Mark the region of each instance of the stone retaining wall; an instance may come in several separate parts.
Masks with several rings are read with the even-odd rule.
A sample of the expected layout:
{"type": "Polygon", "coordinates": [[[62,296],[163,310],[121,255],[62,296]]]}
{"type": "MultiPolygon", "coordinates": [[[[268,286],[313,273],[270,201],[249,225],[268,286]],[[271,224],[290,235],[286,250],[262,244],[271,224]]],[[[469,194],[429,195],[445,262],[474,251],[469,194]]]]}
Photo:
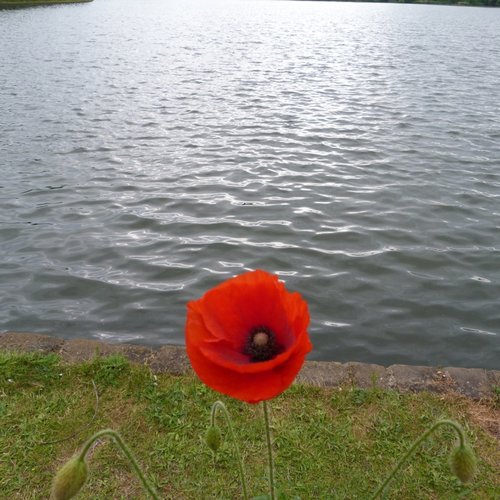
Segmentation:
{"type": "MultiPolygon", "coordinates": [[[[454,392],[474,399],[489,398],[500,388],[500,371],[492,370],[447,367],[441,368],[421,366],[399,365],[384,366],[373,364],[306,361],[296,382],[319,386],[339,387],[351,385],[362,388],[369,388],[375,385],[387,389],[394,389],[402,392],[415,391],[428,391],[440,393],[454,392]]],[[[98,354],[102,356],[121,354],[132,362],[149,366],[153,372],[163,372],[178,375],[183,375],[192,372],[184,347],[167,346],[152,348],[129,344],[112,344],[94,340],[75,339],[71,340],[31,333],[8,332],[0,335],[0,350],[28,352],[57,353],[66,361],[71,363],[89,360],[98,354]]]]}

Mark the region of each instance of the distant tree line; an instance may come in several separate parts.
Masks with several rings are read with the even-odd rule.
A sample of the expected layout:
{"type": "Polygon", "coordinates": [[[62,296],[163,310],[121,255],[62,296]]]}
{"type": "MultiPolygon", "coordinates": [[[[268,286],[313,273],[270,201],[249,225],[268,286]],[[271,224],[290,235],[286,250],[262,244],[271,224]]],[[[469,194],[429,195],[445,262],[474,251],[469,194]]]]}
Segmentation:
{"type": "Polygon", "coordinates": [[[366,2],[389,3],[400,3],[423,4],[450,5],[475,6],[479,6],[500,7],[500,0],[332,0],[335,1],[345,1],[366,2]]]}

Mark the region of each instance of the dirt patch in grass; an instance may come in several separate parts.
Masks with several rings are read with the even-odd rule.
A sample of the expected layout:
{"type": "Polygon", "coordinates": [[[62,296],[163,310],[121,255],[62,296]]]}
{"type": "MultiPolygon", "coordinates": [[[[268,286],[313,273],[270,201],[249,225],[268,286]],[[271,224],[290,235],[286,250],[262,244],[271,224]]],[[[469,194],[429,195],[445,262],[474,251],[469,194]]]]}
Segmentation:
{"type": "Polygon", "coordinates": [[[500,410],[493,401],[487,401],[479,402],[467,401],[468,411],[468,415],[473,422],[500,442],[500,410]]]}

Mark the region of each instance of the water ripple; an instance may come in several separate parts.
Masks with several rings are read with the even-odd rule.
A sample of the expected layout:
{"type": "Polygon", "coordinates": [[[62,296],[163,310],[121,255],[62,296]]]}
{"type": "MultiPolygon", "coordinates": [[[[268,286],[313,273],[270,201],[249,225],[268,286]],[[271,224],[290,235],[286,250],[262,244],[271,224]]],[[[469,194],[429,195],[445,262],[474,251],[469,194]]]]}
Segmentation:
{"type": "Polygon", "coordinates": [[[150,1],[147,9],[134,0],[109,0],[59,8],[0,11],[11,28],[0,32],[0,148],[3,174],[0,179],[0,330],[28,330],[150,344],[183,343],[185,303],[231,275],[259,267],[276,272],[291,289],[299,290],[310,303],[314,358],[396,363],[497,367],[500,358],[498,298],[500,290],[499,200],[500,196],[500,64],[500,10],[404,5],[319,2],[150,1]]]}

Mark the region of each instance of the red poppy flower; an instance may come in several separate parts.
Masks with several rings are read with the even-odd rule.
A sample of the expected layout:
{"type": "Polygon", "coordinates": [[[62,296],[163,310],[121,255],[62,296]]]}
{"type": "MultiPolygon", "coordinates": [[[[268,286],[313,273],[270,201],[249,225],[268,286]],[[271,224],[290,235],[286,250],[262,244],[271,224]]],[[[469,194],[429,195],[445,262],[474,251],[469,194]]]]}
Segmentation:
{"type": "Polygon", "coordinates": [[[186,330],[186,340],[187,352],[194,370],[203,382],[215,390],[246,402],[253,403],[273,398],[285,390],[293,381],[303,364],[305,356],[312,348],[307,331],[309,320],[308,306],[299,293],[289,293],[276,276],[260,270],[249,272],[228,280],[210,290],[199,299],[188,303],[186,330]]]}

